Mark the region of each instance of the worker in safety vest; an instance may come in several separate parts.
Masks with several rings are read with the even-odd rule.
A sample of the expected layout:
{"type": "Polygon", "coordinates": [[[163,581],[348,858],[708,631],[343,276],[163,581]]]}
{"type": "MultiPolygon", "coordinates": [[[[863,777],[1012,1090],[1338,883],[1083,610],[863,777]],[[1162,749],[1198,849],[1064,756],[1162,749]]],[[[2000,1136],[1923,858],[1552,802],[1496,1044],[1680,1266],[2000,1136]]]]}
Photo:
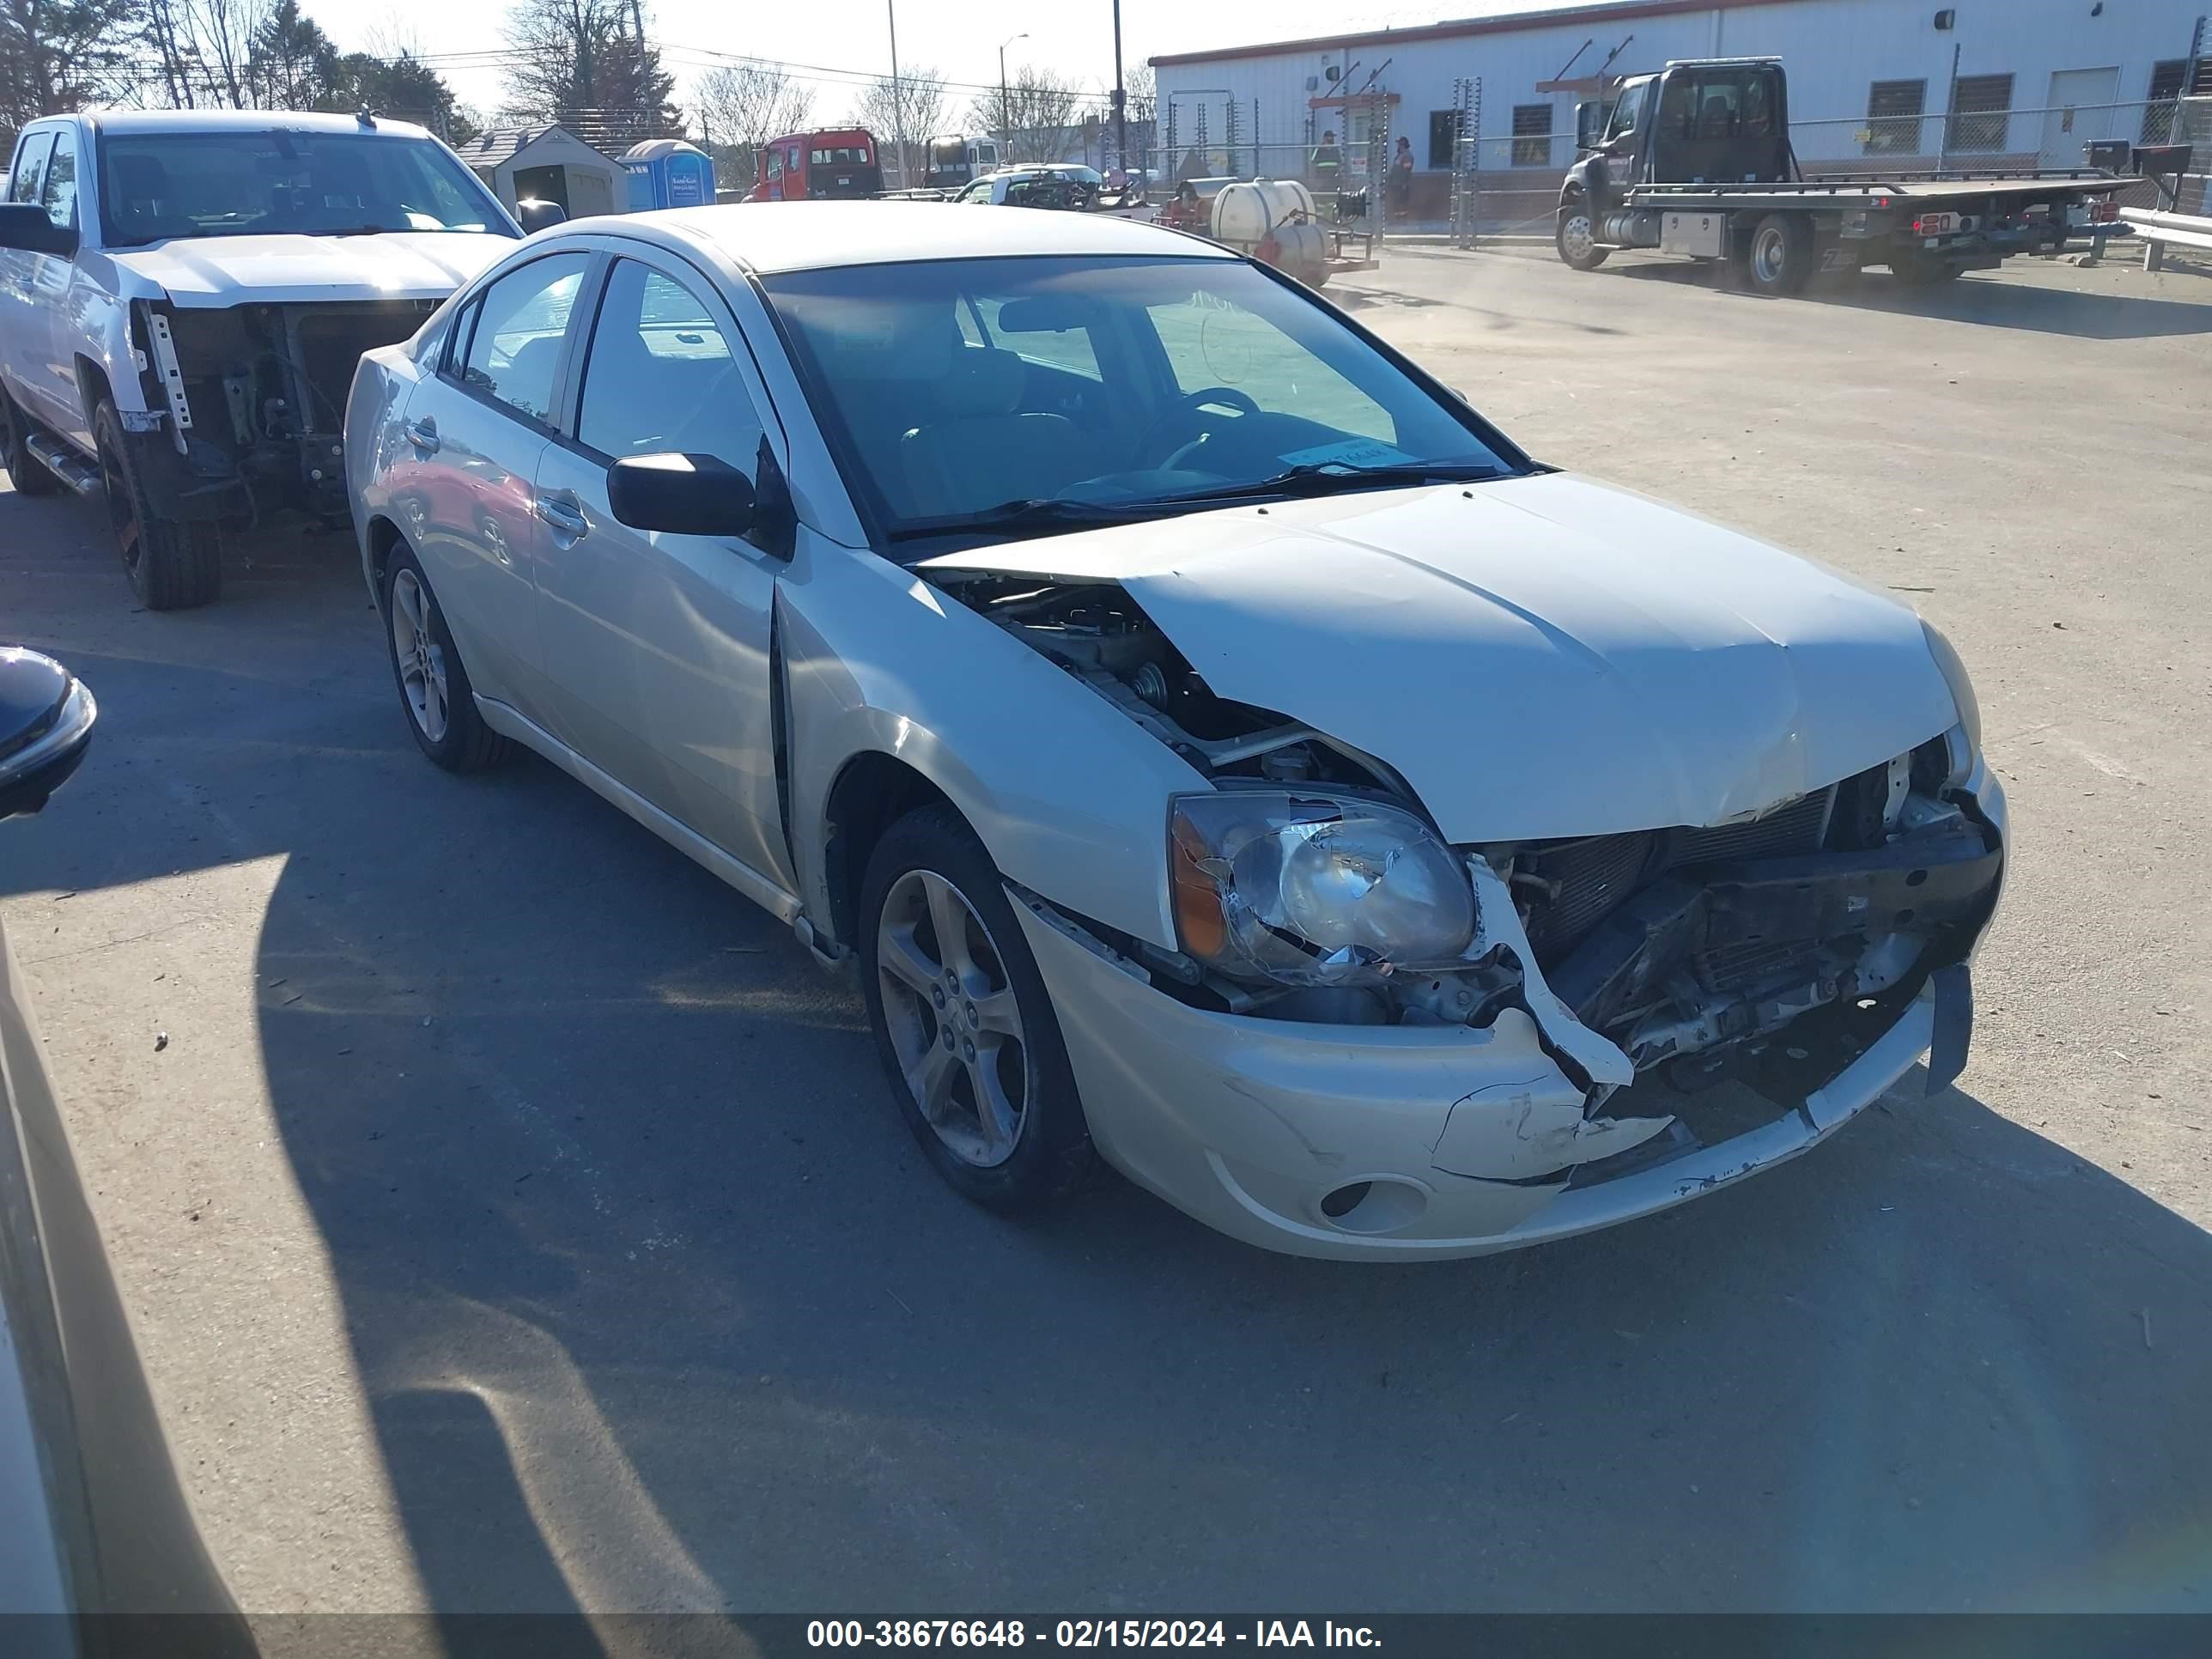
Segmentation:
{"type": "Polygon", "coordinates": [[[1316,190],[1334,191],[1340,186],[1343,167],[1342,156],[1333,130],[1324,130],[1320,143],[1310,153],[1310,168],[1314,186],[1316,190]]]}

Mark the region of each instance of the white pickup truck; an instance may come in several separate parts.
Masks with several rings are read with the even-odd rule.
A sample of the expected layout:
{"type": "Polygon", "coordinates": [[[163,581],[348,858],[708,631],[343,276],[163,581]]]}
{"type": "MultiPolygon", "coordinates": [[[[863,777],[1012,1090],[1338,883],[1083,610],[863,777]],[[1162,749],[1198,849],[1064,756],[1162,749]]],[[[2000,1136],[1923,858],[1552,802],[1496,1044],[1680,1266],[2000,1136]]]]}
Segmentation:
{"type": "Polygon", "coordinates": [[[205,605],[221,592],[222,534],[287,511],[344,520],[342,434],[345,400],[362,352],[407,337],[453,289],[510,249],[522,228],[451,150],[422,128],[373,118],[256,112],[154,112],[65,115],[32,121],[20,133],[0,213],[0,459],[17,491],[105,496],[131,587],[149,609],[205,605]]]}

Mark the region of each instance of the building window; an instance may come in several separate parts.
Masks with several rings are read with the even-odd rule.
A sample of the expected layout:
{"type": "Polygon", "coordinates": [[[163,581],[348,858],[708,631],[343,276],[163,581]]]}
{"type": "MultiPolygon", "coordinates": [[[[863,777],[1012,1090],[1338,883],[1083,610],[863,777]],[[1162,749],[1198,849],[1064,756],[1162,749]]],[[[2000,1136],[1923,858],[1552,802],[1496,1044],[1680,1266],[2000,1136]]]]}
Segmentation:
{"type": "Polygon", "coordinates": [[[1948,150],[1952,153],[1997,152],[2006,149],[2014,81],[2012,74],[1958,76],[1952,89],[1948,150]]]}
{"type": "Polygon", "coordinates": [[[2148,146],[2173,143],[2173,100],[2185,95],[2212,94],[2212,57],[2197,59],[2194,76],[2185,75],[2190,64],[2183,59],[2160,61],[2154,65],[2148,93],[2149,102],[2143,112],[2139,142],[2148,146]]]}
{"type": "Polygon", "coordinates": [[[1925,80],[1875,82],[1869,92],[1865,153],[1871,155],[1919,155],[1925,92],[1925,80]]]}
{"type": "Polygon", "coordinates": [[[1429,115],[1428,167],[1437,170],[1449,170],[1455,166],[1454,147],[1457,131],[1459,112],[1453,110],[1433,111],[1429,115]]]}
{"type": "Polygon", "coordinates": [[[1514,106],[1513,112],[1511,160],[1514,167],[1544,167],[1551,164],[1553,108],[1548,104],[1514,106]]]}

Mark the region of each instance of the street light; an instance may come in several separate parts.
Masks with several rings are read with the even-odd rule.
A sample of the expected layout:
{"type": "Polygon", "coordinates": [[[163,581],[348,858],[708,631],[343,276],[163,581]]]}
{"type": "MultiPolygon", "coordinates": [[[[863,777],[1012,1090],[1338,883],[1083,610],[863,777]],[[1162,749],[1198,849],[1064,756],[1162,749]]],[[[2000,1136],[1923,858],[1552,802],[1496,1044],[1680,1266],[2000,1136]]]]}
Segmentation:
{"type": "Polygon", "coordinates": [[[1010,37],[999,46],[1000,72],[1002,145],[1001,149],[1001,164],[1011,164],[1011,126],[1006,58],[1006,48],[1016,41],[1030,38],[1025,31],[1010,37]]]}

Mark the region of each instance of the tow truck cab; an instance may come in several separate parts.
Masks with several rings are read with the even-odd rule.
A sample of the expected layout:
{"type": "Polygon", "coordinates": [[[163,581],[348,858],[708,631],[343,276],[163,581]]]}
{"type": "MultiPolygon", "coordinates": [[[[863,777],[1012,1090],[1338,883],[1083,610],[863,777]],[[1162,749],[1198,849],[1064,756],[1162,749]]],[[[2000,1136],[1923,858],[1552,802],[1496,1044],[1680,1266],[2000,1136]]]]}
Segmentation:
{"type": "Polygon", "coordinates": [[[1567,178],[1600,214],[1624,208],[1631,188],[1642,184],[1735,184],[1791,181],[1796,175],[1790,145],[1786,81],[1780,60],[1770,58],[1674,63],[1658,73],[1626,80],[1611,97],[1577,106],[1577,158],[1567,178]]]}

